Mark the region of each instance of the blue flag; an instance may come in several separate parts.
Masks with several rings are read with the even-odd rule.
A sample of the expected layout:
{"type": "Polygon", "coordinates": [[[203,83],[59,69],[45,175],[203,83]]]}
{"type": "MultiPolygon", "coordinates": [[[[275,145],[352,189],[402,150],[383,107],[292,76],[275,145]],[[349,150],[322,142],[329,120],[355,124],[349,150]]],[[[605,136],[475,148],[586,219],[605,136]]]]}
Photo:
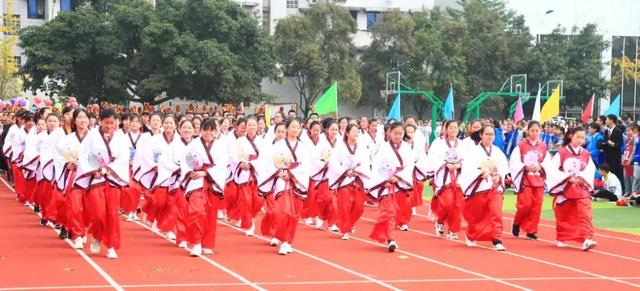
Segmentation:
{"type": "Polygon", "coordinates": [[[387,121],[391,119],[394,119],[398,121],[402,120],[401,113],[401,102],[400,104],[401,95],[402,94],[398,93],[396,98],[391,108],[391,109],[386,118],[387,121]]]}
{"type": "Polygon", "coordinates": [[[606,115],[612,114],[618,116],[616,117],[620,117],[620,95],[618,95],[613,101],[603,115],[608,116],[606,115]]]}
{"type": "Polygon", "coordinates": [[[451,87],[444,105],[443,111],[442,115],[445,120],[450,120],[454,119],[454,106],[453,95],[453,91],[452,87],[451,87]]]}

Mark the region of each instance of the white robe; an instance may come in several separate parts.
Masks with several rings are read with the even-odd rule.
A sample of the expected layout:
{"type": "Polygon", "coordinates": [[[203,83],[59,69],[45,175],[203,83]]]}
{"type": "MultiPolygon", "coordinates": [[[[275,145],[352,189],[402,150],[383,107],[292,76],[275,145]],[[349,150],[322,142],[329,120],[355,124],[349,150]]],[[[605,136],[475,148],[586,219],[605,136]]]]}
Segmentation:
{"type": "Polygon", "coordinates": [[[198,138],[193,140],[187,145],[183,159],[181,163],[181,176],[182,186],[185,192],[185,195],[189,195],[191,192],[202,189],[204,185],[204,178],[193,179],[189,178],[190,173],[205,169],[207,176],[207,180],[212,181],[210,190],[218,195],[223,196],[226,179],[228,176],[228,167],[229,159],[227,155],[228,151],[226,147],[227,143],[221,139],[216,139],[208,150],[205,148],[205,144],[202,138],[198,138]]]}
{"type": "Polygon", "coordinates": [[[68,171],[66,171],[66,165],[68,161],[65,158],[65,152],[67,157],[72,156],[76,156],[78,159],[78,165],[76,171],[76,179],[74,184],[86,189],[89,185],[89,179],[84,179],[80,184],[77,178],[86,173],[86,169],[81,168],[79,161],[82,145],[86,142],[86,138],[89,133],[80,141],[76,132],[72,132],[60,138],[60,142],[56,146],[56,152],[54,155],[55,171],[57,176],[57,185],[59,190],[63,191],[67,186],[69,178],[68,171]]]}
{"type": "Polygon", "coordinates": [[[326,175],[328,163],[329,162],[332,148],[330,144],[324,135],[319,135],[317,143],[314,143],[308,135],[307,136],[303,136],[301,140],[305,146],[308,152],[309,158],[309,162],[308,167],[310,178],[311,180],[315,181],[316,185],[322,181],[327,179],[327,175],[326,175]]]}
{"type": "Polygon", "coordinates": [[[164,187],[168,187],[169,191],[177,190],[180,186],[180,176],[181,164],[186,154],[187,143],[180,137],[169,145],[160,156],[158,163],[158,174],[156,184],[164,187]]]}
{"type": "Polygon", "coordinates": [[[144,132],[140,137],[137,143],[136,152],[133,159],[132,166],[133,175],[134,180],[139,182],[141,177],[144,173],[141,168],[142,162],[143,151],[137,149],[144,149],[147,143],[151,141],[154,136],[161,135],[161,133],[155,134],[153,135],[149,132],[144,132]]]}
{"type": "Polygon", "coordinates": [[[78,173],[77,184],[81,185],[97,185],[108,181],[111,185],[126,186],[129,184],[129,150],[126,145],[126,139],[125,135],[118,131],[114,132],[108,144],[100,132],[100,127],[96,127],[87,134],[79,152],[79,167],[85,177],[80,179],[80,170],[78,173]],[[99,178],[91,177],[91,173],[97,173],[101,167],[107,171],[107,175],[99,178]]]}
{"type": "Polygon", "coordinates": [[[328,176],[330,189],[334,190],[343,186],[347,186],[355,181],[357,177],[363,182],[371,176],[370,163],[370,152],[366,147],[356,143],[356,148],[353,155],[348,147],[347,143],[343,141],[338,141],[331,155],[328,170],[328,176]],[[356,175],[356,177],[347,177],[346,172],[350,170],[353,170],[356,175]]]}
{"type": "Polygon", "coordinates": [[[49,181],[53,181],[56,177],[55,165],[54,158],[56,154],[56,146],[65,136],[64,130],[62,128],[58,128],[51,131],[48,135],[46,139],[40,148],[40,171],[42,172],[43,178],[49,181]]]}
{"type": "Polygon", "coordinates": [[[23,165],[24,173],[24,177],[28,179],[35,178],[39,182],[42,178],[42,173],[39,169],[40,161],[40,149],[42,145],[48,136],[48,132],[44,131],[31,136],[28,136],[25,142],[23,165]]]}
{"type": "MultiPolygon", "coordinates": [[[[429,174],[434,176],[433,182],[435,183],[436,193],[440,191],[446,186],[452,183],[452,177],[446,166],[449,163],[462,163],[464,154],[465,147],[460,140],[456,139],[453,143],[450,143],[452,147],[450,148],[446,141],[442,138],[438,138],[433,141],[428,153],[428,158],[430,162],[428,170],[429,174]]],[[[459,180],[455,183],[459,185],[459,180]]]]}
{"type": "Polygon", "coordinates": [[[263,139],[256,135],[252,144],[246,136],[244,136],[237,139],[231,153],[230,160],[230,164],[233,171],[233,179],[236,184],[241,185],[245,184],[251,180],[249,179],[255,178],[255,169],[258,164],[260,153],[264,150],[263,139]],[[248,162],[254,169],[244,170],[239,168],[239,165],[243,162],[248,162]]]}
{"type": "Polygon", "coordinates": [[[26,131],[22,127],[22,129],[16,131],[11,142],[11,150],[12,154],[11,161],[16,163],[18,166],[22,166],[24,150],[26,142],[28,135],[26,131]]]}
{"type": "MultiPolygon", "coordinates": [[[[574,174],[560,170],[561,156],[560,154],[555,154],[552,159],[549,166],[550,168],[546,181],[547,188],[548,188],[551,195],[559,195],[558,199],[556,203],[561,203],[566,200],[562,194],[566,186],[566,180],[574,174]]],[[[587,183],[590,189],[593,189],[594,178],[596,167],[591,158],[589,156],[589,160],[584,170],[580,171],[576,176],[585,180],[587,183]]],[[[579,153],[586,150],[580,146],[576,152],[579,153]]],[[[568,148],[571,145],[567,145],[568,148]]]]}
{"type": "Polygon", "coordinates": [[[308,190],[310,171],[309,170],[310,161],[309,152],[304,143],[298,140],[293,143],[289,143],[285,138],[268,147],[261,155],[256,168],[259,192],[264,195],[271,193],[277,196],[282,192],[289,189],[301,197],[305,198],[308,190]],[[282,171],[286,171],[290,174],[291,180],[287,181],[279,178],[278,175],[282,171]]]}
{"type": "Polygon", "coordinates": [[[3,152],[5,156],[8,161],[12,161],[12,150],[13,140],[15,137],[18,131],[18,130],[22,129],[16,124],[13,124],[8,130],[3,146],[3,152]]]}
{"type": "MultiPolygon", "coordinates": [[[[510,171],[513,185],[516,191],[520,191],[524,175],[526,174],[524,169],[526,165],[523,162],[520,146],[516,146],[511,154],[509,163],[510,167],[510,171]]],[[[547,152],[543,160],[539,165],[544,171],[548,180],[549,176],[551,169],[551,155],[547,152]]]]}
{"type": "Polygon", "coordinates": [[[460,184],[466,197],[473,195],[477,192],[487,191],[494,188],[494,184],[490,176],[485,179],[481,178],[483,174],[483,169],[489,171],[490,167],[500,178],[500,180],[494,189],[500,192],[505,192],[505,187],[504,183],[505,177],[509,172],[509,164],[502,150],[492,144],[490,155],[488,157],[481,143],[473,147],[466,148],[463,157],[462,170],[460,178],[460,184]]]}
{"type": "Polygon", "coordinates": [[[158,163],[163,153],[166,153],[171,144],[179,141],[179,137],[177,132],[175,131],[171,140],[166,140],[165,135],[163,134],[158,134],[151,137],[144,142],[136,152],[140,154],[139,181],[140,183],[145,189],[150,190],[159,186],[169,186],[160,184],[166,180],[169,176],[160,177],[158,171],[158,163]]]}
{"type": "Polygon", "coordinates": [[[415,161],[414,154],[409,144],[402,142],[396,154],[390,142],[383,142],[380,146],[372,162],[372,167],[371,178],[365,180],[365,188],[369,190],[369,195],[377,199],[395,193],[392,188],[400,189],[410,191],[413,187],[413,177],[415,165],[415,161]],[[384,187],[390,177],[396,177],[398,181],[395,186],[391,188],[384,187]]]}

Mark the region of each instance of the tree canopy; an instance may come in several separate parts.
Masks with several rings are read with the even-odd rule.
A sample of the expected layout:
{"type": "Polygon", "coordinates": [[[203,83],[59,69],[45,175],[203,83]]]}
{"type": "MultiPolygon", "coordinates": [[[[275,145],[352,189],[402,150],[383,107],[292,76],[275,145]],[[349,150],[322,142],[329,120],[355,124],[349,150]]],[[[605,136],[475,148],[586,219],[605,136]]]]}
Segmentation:
{"type": "Polygon", "coordinates": [[[45,25],[26,28],[19,37],[28,60],[20,72],[25,78],[25,87],[34,91],[40,89],[59,94],[76,96],[82,104],[92,99],[116,102],[131,100],[156,104],[168,99],[179,97],[195,100],[204,100],[221,102],[254,100],[264,97],[260,91],[260,81],[265,77],[276,76],[275,58],[271,41],[267,35],[258,25],[256,20],[235,3],[228,0],[158,0],[155,7],[142,0],[102,0],[63,13],[45,25]]]}

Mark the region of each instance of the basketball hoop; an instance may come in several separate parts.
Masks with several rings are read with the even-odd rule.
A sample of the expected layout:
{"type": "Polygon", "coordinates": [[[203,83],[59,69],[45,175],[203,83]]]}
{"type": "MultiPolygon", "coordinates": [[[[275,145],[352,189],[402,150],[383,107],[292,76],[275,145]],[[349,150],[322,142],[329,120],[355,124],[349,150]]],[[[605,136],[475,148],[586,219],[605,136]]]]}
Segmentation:
{"type": "Polygon", "coordinates": [[[387,102],[388,100],[388,96],[391,95],[395,95],[396,93],[396,91],[394,90],[380,90],[380,94],[381,98],[387,102]]]}

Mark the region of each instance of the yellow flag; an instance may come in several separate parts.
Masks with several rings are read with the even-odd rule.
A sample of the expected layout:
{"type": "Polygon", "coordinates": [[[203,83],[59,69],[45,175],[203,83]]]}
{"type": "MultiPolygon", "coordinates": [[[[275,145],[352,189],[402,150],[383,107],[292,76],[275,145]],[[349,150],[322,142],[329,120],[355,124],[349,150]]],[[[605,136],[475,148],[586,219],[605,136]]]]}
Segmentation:
{"type": "Polygon", "coordinates": [[[560,103],[560,91],[559,86],[554,89],[552,94],[548,100],[545,103],[541,110],[540,122],[543,123],[549,120],[554,117],[559,115],[560,111],[559,107],[560,103]]]}
{"type": "Polygon", "coordinates": [[[268,127],[272,126],[270,125],[271,121],[271,105],[267,104],[265,104],[265,118],[266,126],[268,127]]]}

